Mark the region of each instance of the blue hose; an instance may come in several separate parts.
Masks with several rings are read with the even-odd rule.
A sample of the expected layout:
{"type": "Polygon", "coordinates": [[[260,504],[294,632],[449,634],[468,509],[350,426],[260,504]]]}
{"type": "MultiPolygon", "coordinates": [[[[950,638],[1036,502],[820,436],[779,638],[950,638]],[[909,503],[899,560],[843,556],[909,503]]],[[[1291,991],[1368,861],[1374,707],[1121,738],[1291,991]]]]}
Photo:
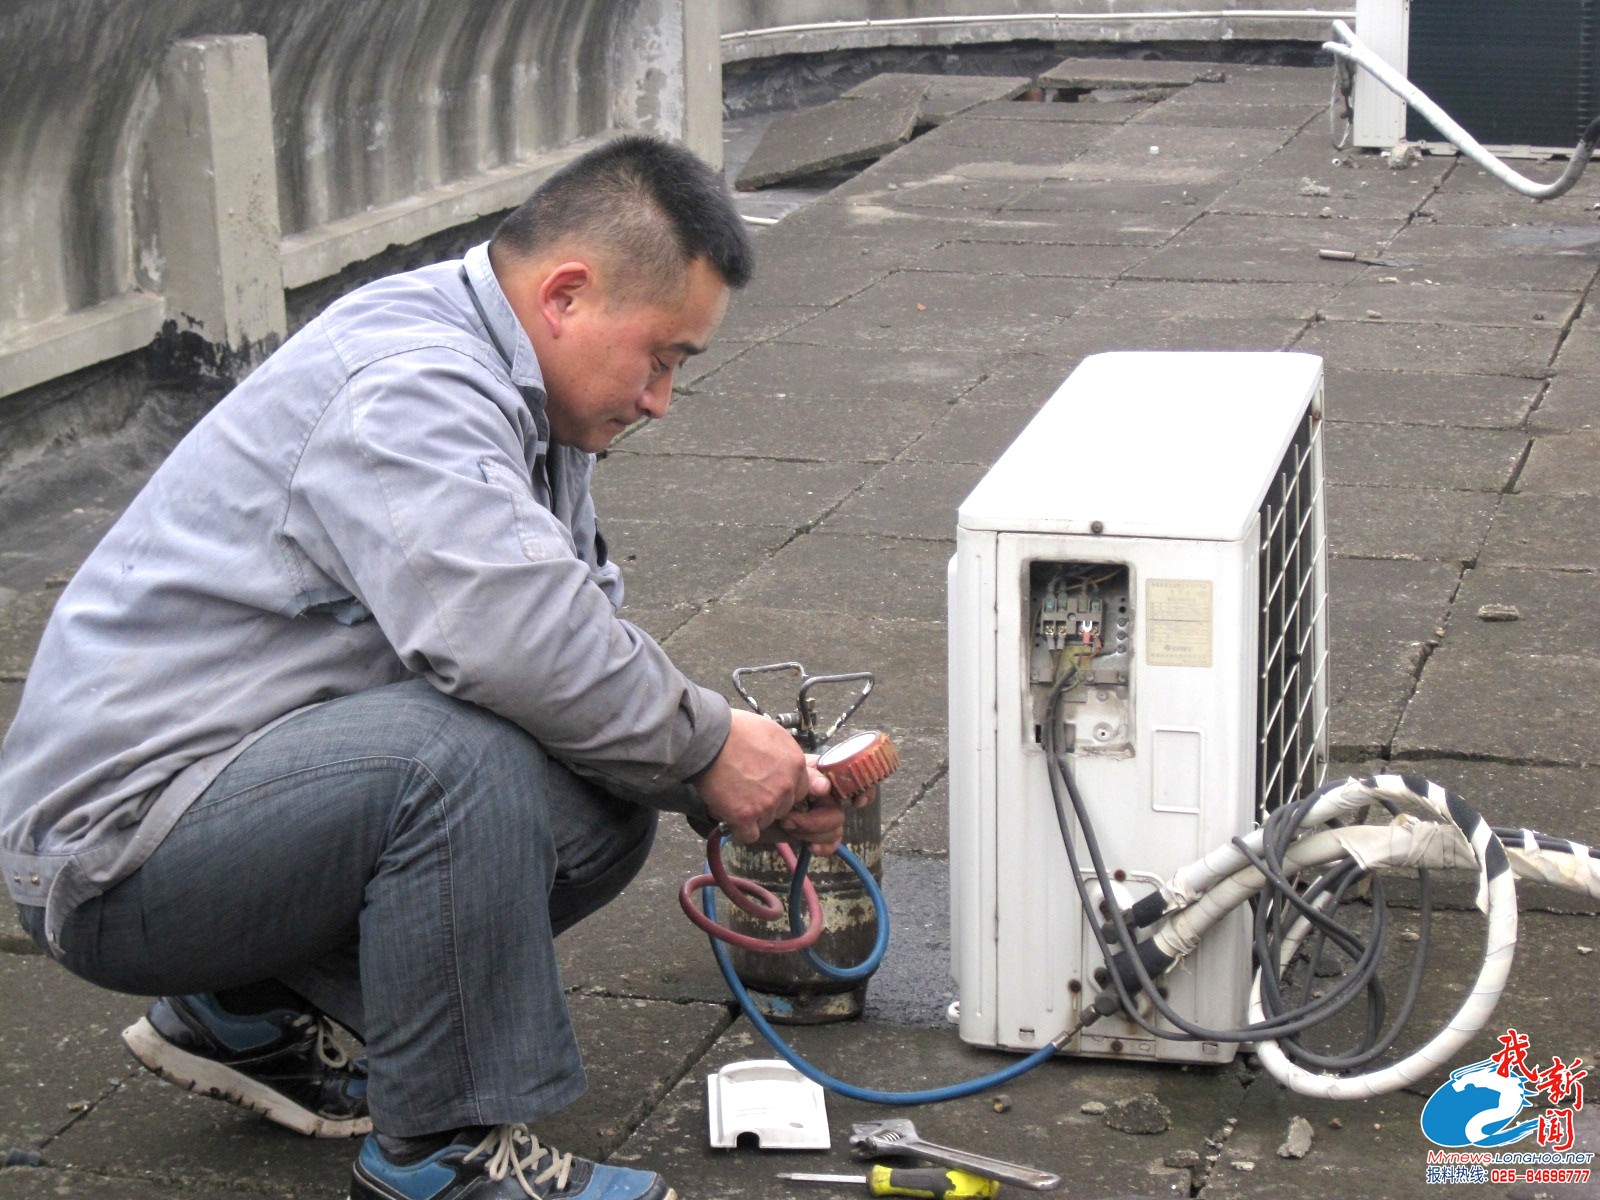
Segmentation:
{"type": "MultiPolygon", "coordinates": [[[[841,967],[823,960],[810,946],[800,951],[808,964],[822,975],[838,981],[851,982],[866,979],[877,970],[887,950],[889,939],[889,922],[886,903],[880,888],[868,869],[848,847],[841,844],[836,853],[859,877],[874,909],[875,939],[873,946],[862,962],[852,967],[841,967]]],[[[807,931],[804,922],[804,882],[811,858],[810,846],[801,849],[791,883],[789,897],[789,918],[792,936],[799,937],[807,931]]]]}
{"type": "MultiPolygon", "coordinates": [[[[711,947],[726,984],[749,1021],[778,1054],[803,1075],[827,1089],[851,1099],[886,1105],[918,1105],[966,1097],[1009,1081],[1035,1068],[1057,1052],[1054,1044],[1047,1045],[1000,1071],[946,1087],[910,1092],[891,1092],[859,1087],[834,1078],[805,1060],[782,1039],[755,1005],[733,967],[725,946],[715,938],[710,938],[711,947]]],[[[877,967],[887,947],[889,931],[888,911],[881,892],[870,872],[848,848],[841,846],[837,852],[859,877],[873,905],[878,934],[872,951],[860,966],[838,969],[806,949],[805,958],[815,969],[835,979],[850,980],[864,977],[877,967]]],[[[809,850],[802,852],[790,893],[791,929],[803,933],[797,898],[809,859],[809,850]]],[[[702,891],[702,907],[710,919],[716,921],[715,889],[709,886],[702,891]]]]}

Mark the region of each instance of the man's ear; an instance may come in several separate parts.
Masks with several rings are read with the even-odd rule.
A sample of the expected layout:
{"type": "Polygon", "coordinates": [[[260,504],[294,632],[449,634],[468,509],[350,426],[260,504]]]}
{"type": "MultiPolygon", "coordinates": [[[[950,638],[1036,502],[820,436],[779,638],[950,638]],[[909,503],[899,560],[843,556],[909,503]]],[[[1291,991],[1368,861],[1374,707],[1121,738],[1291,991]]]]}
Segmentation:
{"type": "Polygon", "coordinates": [[[558,337],[576,313],[587,309],[596,299],[597,282],[591,266],[579,260],[571,260],[560,264],[551,269],[540,282],[536,295],[538,310],[552,337],[558,337]]]}

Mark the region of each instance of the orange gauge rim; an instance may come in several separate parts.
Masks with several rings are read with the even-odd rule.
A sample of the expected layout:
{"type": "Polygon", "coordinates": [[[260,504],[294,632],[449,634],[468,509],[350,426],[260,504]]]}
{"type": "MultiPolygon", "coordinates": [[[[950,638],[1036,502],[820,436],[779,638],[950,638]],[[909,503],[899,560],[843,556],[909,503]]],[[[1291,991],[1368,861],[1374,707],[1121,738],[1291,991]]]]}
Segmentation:
{"type": "Polygon", "coordinates": [[[817,767],[832,783],[835,793],[843,799],[852,799],[889,776],[899,765],[898,752],[888,735],[880,731],[862,731],[825,750],[819,755],[817,767]]]}

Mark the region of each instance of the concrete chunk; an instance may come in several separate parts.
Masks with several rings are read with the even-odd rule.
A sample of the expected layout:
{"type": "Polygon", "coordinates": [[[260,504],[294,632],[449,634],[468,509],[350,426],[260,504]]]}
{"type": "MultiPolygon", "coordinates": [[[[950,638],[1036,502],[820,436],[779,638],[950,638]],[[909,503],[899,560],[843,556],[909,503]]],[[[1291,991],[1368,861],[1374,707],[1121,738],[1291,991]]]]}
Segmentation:
{"type": "MultiPolygon", "coordinates": [[[[200,1192],[178,1192],[168,1183],[113,1179],[87,1171],[63,1171],[46,1165],[43,1169],[7,1170],[4,1179],[6,1200],[161,1200],[171,1200],[178,1196],[198,1196],[200,1192]]],[[[262,1193],[254,1189],[223,1191],[207,1186],[203,1194],[211,1200],[260,1200],[262,1193]]]]}
{"type": "Polygon", "coordinates": [[[873,161],[911,139],[928,87],[919,81],[892,89],[892,94],[842,99],[780,117],[771,124],[735,182],[738,189],[753,190],[848,165],[873,161]]]}
{"type": "Polygon", "coordinates": [[[867,98],[900,94],[901,89],[920,83],[926,88],[918,124],[938,125],[983,103],[1013,100],[1034,82],[1027,76],[952,76],[905,73],[884,73],[871,78],[845,92],[844,96],[850,98],[867,98]]]}
{"type": "Polygon", "coordinates": [[[1219,82],[1226,78],[1216,66],[1203,63],[1068,58],[1042,74],[1037,82],[1044,87],[1093,90],[1100,89],[1166,87],[1184,87],[1203,79],[1219,82]]]}
{"type": "MultiPolygon", "coordinates": [[[[1076,101],[1056,102],[1036,102],[1006,101],[981,104],[961,115],[965,118],[986,122],[1115,125],[1125,124],[1153,107],[1153,101],[1143,92],[1102,91],[1076,101]]],[[[955,126],[979,137],[991,136],[988,130],[963,124],[955,126]]],[[[980,140],[966,143],[986,147],[991,144],[980,140]]]]}
{"type": "Polygon", "coordinates": [[[1329,677],[1332,739],[1342,753],[1364,754],[1387,745],[1413,691],[1425,644],[1444,620],[1461,571],[1453,563],[1335,557],[1330,564],[1331,668],[1329,677]]]}
{"type": "Polygon", "coordinates": [[[1385,322],[1434,325],[1503,327],[1507,326],[1560,328],[1571,318],[1579,299],[1570,293],[1528,290],[1500,291],[1464,284],[1423,285],[1414,280],[1408,284],[1386,284],[1368,276],[1342,289],[1336,299],[1322,306],[1322,316],[1328,321],[1381,320],[1385,322]],[[1368,315],[1376,310],[1378,318],[1368,315]]]}
{"type": "Polygon", "coordinates": [[[985,473],[986,467],[980,464],[894,463],[882,469],[820,526],[825,532],[945,540],[953,536],[957,507],[985,473]]]}
{"type": "Polygon", "coordinates": [[[279,198],[275,180],[272,110],[266,37],[251,34],[236,36],[209,36],[175,42],[167,53],[160,79],[150,176],[160,218],[161,282],[170,315],[214,344],[237,350],[283,337],[287,327],[281,283],[279,198]]]}
{"type": "MultiPolygon", "coordinates": [[[[1530,327],[1446,326],[1403,325],[1380,322],[1325,321],[1313,327],[1295,348],[1323,355],[1326,359],[1372,369],[1470,375],[1503,375],[1533,379],[1546,378],[1561,331],[1530,327]]],[[[1275,259],[1265,256],[1257,262],[1260,270],[1293,273],[1294,265],[1285,254],[1275,259]]],[[[1151,271],[1151,262],[1141,269],[1151,271]]]]}
{"type": "Polygon", "coordinates": [[[1138,1134],[1162,1134],[1171,1127],[1171,1111],[1152,1093],[1146,1092],[1118,1100],[1110,1105],[1105,1115],[1106,1124],[1110,1127],[1125,1133],[1138,1134]]]}
{"type": "Polygon", "coordinates": [[[1290,1119],[1286,1141],[1277,1148],[1277,1155],[1282,1158],[1297,1159],[1305,1157],[1312,1147],[1315,1134],[1311,1125],[1303,1116],[1296,1115],[1290,1119]]]}
{"type": "Polygon", "coordinates": [[[727,594],[729,600],[775,609],[792,608],[799,600],[808,612],[857,614],[861,616],[942,621],[946,614],[946,566],[951,550],[951,542],[870,535],[832,535],[820,533],[791,543],[727,594]],[[861,571],[860,563],[873,563],[871,573],[861,571]]]}

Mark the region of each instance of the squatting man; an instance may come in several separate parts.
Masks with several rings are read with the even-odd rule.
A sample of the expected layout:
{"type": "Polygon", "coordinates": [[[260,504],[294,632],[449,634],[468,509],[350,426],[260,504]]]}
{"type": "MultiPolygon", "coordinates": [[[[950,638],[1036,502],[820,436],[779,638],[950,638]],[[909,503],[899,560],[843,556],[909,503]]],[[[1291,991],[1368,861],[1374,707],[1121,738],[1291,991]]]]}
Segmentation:
{"type": "Polygon", "coordinates": [[[589,488],[596,455],[634,422],[667,414],[675,369],[706,348],[752,265],[752,250],[720,177],[685,149],[635,136],[598,147],[553,176],[466,257],[377,281],[339,300],[287,342],[187,435],[62,593],[0,755],[0,864],[26,930],[65,968],[103,987],[160,997],[125,1036],[135,1056],[155,1073],[319,1137],[367,1134],[354,1165],[353,1198],[663,1200],[676,1195],[657,1174],[592,1163],[541,1144],[529,1126],[575,1099],[586,1086],[554,959],[553,938],[615,897],[644,863],[660,809],[728,825],[737,841],[786,838],[831,851],[843,834],[842,808],[786,731],[686,679],[649,636],[617,616],[623,580],[599,530],[589,488]],[[365,1044],[353,1060],[330,1037],[334,1022],[365,1044]]]}

